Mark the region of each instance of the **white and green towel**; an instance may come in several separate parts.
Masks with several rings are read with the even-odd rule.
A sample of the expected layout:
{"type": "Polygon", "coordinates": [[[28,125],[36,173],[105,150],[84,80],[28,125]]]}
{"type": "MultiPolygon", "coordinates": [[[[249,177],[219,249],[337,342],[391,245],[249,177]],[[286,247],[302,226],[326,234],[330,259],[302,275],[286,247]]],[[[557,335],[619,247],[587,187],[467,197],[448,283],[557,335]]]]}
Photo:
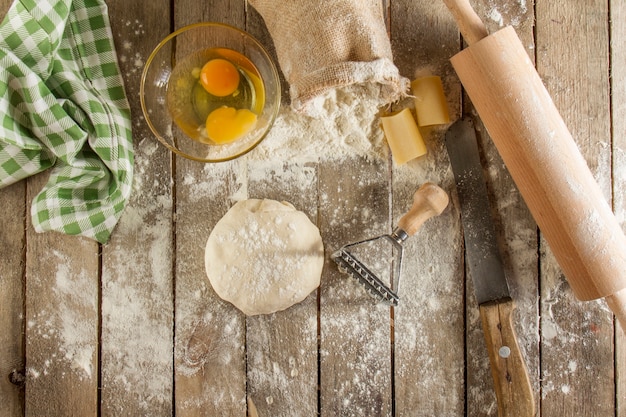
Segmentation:
{"type": "Polygon", "coordinates": [[[53,230],[72,235],[83,235],[104,243],[108,240],[129,197],[133,173],[133,156],[130,111],[117,61],[106,5],[103,0],[16,0],[0,26],[0,188],[52,167],[48,182],[32,202],[32,223],[37,232],[53,230]]]}

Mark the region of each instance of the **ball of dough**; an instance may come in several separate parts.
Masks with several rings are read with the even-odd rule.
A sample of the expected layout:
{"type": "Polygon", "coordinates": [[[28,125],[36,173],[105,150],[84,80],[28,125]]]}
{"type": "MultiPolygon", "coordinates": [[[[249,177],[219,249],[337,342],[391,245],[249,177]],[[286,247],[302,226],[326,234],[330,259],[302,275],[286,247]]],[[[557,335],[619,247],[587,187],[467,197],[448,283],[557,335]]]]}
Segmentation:
{"type": "Polygon", "coordinates": [[[297,210],[290,203],[271,200],[248,199],[237,203],[219,220],[208,238],[205,254],[205,264],[207,275],[216,293],[223,299],[230,302],[247,315],[268,314],[285,309],[301,301],[319,285],[324,259],[323,243],[318,229],[305,214],[297,210]]]}

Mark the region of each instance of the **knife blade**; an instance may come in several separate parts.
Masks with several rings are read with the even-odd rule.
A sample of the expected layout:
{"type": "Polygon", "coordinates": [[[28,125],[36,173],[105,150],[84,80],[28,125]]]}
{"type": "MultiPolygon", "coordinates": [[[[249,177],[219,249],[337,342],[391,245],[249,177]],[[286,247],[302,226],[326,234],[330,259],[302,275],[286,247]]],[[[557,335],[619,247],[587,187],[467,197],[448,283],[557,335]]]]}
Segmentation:
{"type": "Polygon", "coordinates": [[[501,259],[491,214],[490,204],[479,155],[474,125],[469,117],[457,121],[450,126],[446,134],[445,142],[454,175],[461,215],[464,236],[466,264],[473,283],[487,347],[498,405],[498,416],[534,416],[536,412],[533,393],[524,359],[519,348],[512,320],[513,304],[501,259]]]}

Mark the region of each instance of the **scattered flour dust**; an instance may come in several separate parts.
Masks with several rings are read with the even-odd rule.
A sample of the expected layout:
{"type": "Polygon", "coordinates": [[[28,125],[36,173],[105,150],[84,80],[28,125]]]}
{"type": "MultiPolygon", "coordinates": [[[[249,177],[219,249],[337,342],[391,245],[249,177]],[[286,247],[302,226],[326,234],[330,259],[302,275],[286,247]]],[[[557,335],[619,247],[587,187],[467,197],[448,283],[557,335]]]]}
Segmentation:
{"type": "Polygon", "coordinates": [[[131,199],[117,227],[106,257],[109,262],[103,266],[102,289],[102,354],[103,371],[102,376],[103,399],[110,411],[121,415],[129,405],[122,402],[134,397],[138,407],[148,415],[159,415],[163,409],[168,409],[172,396],[172,373],[173,307],[171,303],[172,277],[171,218],[172,200],[170,188],[171,179],[167,172],[155,172],[151,167],[154,155],[159,149],[154,141],[143,140],[135,144],[135,175],[131,199]],[[122,246],[122,250],[116,247],[116,241],[133,242],[122,246]],[[116,392],[127,392],[126,396],[118,397],[116,392]]]}
{"type": "Polygon", "coordinates": [[[521,23],[524,16],[528,11],[527,2],[526,0],[517,0],[512,2],[508,2],[504,5],[498,4],[492,0],[489,0],[485,5],[487,18],[496,23],[499,27],[503,27],[510,24],[510,25],[517,26],[521,23]]]}
{"type": "Polygon", "coordinates": [[[96,295],[93,289],[92,281],[83,274],[76,279],[71,278],[69,267],[65,264],[59,264],[56,275],[56,285],[54,291],[65,300],[59,311],[59,323],[61,346],[61,352],[66,360],[70,362],[73,369],[83,371],[88,378],[92,377],[92,364],[95,358],[95,348],[93,336],[96,325],[75,314],[76,309],[79,308],[93,313],[97,312],[96,295]]]}
{"type": "Polygon", "coordinates": [[[142,23],[138,20],[133,21],[129,20],[123,23],[127,28],[131,28],[132,30],[126,33],[126,38],[120,42],[122,44],[116,44],[116,50],[120,66],[124,68],[123,74],[124,74],[126,83],[136,81],[136,76],[142,72],[145,62],[144,58],[141,53],[135,49],[132,39],[135,38],[139,39],[141,37],[145,34],[145,29],[142,23]]]}
{"type": "Polygon", "coordinates": [[[29,331],[37,333],[43,340],[52,339],[58,347],[58,351],[53,353],[41,364],[37,364],[28,368],[28,375],[35,378],[48,374],[52,367],[62,366],[71,368],[79,379],[90,379],[94,377],[96,356],[96,346],[94,337],[97,333],[97,323],[93,320],[85,320],[85,315],[77,315],[75,311],[80,311],[95,318],[97,314],[97,292],[89,275],[83,270],[72,270],[70,266],[72,262],[67,256],[57,251],[51,251],[51,256],[56,258],[55,284],[52,298],[57,305],[52,312],[41,311],[34,315],[27,324],[29,331]]]}

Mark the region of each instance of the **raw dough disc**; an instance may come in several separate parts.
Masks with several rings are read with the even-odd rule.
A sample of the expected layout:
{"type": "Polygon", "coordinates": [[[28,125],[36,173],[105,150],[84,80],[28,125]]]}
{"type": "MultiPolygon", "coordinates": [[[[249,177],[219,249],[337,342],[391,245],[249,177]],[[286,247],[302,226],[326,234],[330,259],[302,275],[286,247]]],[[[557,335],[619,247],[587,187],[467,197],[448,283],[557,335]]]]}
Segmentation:
{"type": "Polygon", "coordinates": [[[205,267],[210,282],[217,294],[223,299],[230,302],[247,315],[268,314],[285,309],[301,301],[319,285],[324,260],[323,243],[318,229],[305,214],[297,210],[290,203],[271,200],[248,199],[237,203],[219,220],[208,238],[205,254],[205,267]]]}

